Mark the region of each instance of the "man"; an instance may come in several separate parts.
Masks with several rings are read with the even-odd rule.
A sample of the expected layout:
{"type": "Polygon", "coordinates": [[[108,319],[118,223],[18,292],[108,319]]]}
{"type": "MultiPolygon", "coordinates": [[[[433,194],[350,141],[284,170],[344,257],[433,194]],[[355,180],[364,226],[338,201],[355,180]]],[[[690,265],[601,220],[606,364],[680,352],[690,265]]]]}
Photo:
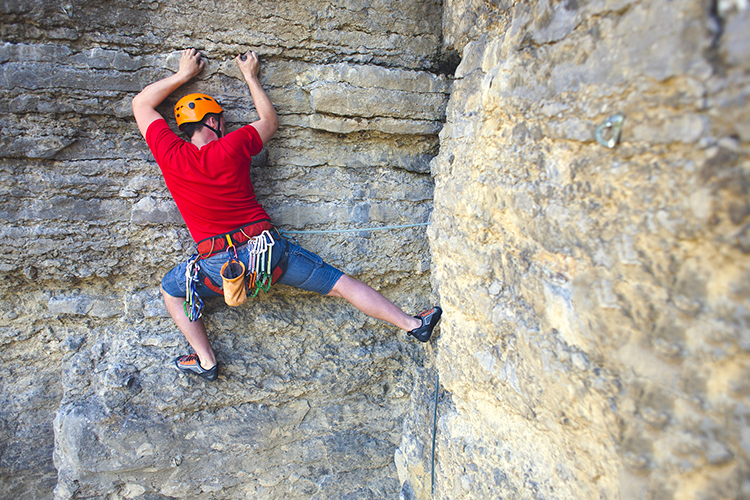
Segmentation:
{"type": "Polygon", "coordinates": [[[161,288],[167,310],[196,353],[175,359],[178,370],[212,380],[218,377],[218,365],[199,314],[192,314],[192,293],[201,298],[223,295],[222,269],[229,260],[240,261],[247,276],[261,267],[261,272],[250,281],[273,277],[280,283],[344,299],[369,316],[386,321],[404,330],[422,342],[427,342],[440,318],[441,308],[434,307],[416,316],[409,316],[372,288],[325,263],[317,256],[286,240],[274,231],[268,215],[256,199],[249,175],[251,157],[258,154],[277,129],[278,120],[274,107],[258,81],[260,65],[256,52],[249,52],[237,57],[236,61],[248,85],[259,117],[257,121],[228,134],[221,106],[210,95],[191,94],[182,98],[174,108],[178,127],[189,136],[190,142],[184,141],[170,130],[166,122],[156,109],[171,93],[200,73],[204,66],[200,53],[193,49],[185,49],[182,54],[177,73],[147,86],[132,101],[134,117],[163,173],[166,183],[198,247],[198,260],[179,264],[163,278],[161,288]],[[271,251],[257,251],[271,244],[271,251]]]}

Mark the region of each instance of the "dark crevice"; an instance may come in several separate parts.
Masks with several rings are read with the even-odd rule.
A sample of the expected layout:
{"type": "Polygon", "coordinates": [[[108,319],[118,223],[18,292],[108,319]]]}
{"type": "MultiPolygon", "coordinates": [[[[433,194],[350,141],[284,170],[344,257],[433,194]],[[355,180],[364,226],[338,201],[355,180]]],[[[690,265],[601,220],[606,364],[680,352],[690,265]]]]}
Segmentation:
{"type": "Polygon", "coordinates": [[[461,61],[461,56],[456,50],[448,50],[442,49],[438,57],[437,66],[437,74],[452,77],[454,74],[461,61]]]}

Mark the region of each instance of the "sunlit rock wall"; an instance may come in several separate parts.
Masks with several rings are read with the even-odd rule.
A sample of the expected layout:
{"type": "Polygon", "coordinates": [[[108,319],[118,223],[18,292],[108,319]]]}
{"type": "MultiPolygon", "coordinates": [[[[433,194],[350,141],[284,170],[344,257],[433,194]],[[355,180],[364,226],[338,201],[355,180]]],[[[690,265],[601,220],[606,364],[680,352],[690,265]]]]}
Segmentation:
{"type": "MultiPolygon", "coordinates": [[[[256,118],[248,90],[232,59],[240,52],[256,49],[262,61],[261,80],[280,116],[280,130],[252,165],[256,192],[278,226],[290,230],[333,230],[428,222],[432,206],[431,160],[436,154],[449,93],[450,54],[441,52],[442,3],[431,0],[409,2],[167,1],[10,1],[0,2],[0,198],[0,345],[0,497],[28,499],[115,498],[395,498],[400,487],[393,459],[424,348],[393,328],[369,319],[341,301],[280,287],[237,309],[228,309],[218,300],[207,303],[207,326],[224,373],[215,384],[187,378],[169,366],[172,358],[188,351],[186,342],[166,314],[157,289],[162,274],[192,253],[190,237],[130,114],[130,100],[144,85],[175,72],[181,48],[196,47],[208,58],[204,73],[165,102],[162,111],[173,125],[170,108],[181,94],[200,90],[217,96],[227,109],[231,129],[256,118]]],[[[434,300],[429,280],[430,252],[424,227],[387,231],[297,236],[301,244],[373,286],[413,313],[434,300]]]]}
{"type": "Polygon", "coordinates": [[[444,5],[444,45],[461,53],[438,157],[432,165],[435,176],[435,208],[429,233],[433,257],[432,278],[447,316],[404,426],[405,436],[396,456],[405,496],[430,498],[432,411],[436,373],[440,375],[434,499],[729,499],[750,497],[750,286],[750,160],[748,153],[750,138],[750,8],[745,1],[623,0],[496,2],[449,0],[444,5]],[[610,150],[594,140],[597,126],[620,111],[625,115],[620,144],[610,150]]]}

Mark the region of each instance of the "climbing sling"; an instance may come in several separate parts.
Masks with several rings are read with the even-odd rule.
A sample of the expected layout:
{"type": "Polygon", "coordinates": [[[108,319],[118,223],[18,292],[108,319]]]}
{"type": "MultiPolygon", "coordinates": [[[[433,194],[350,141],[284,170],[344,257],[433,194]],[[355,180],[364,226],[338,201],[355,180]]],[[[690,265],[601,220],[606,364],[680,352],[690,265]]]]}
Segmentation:
{"type": "Polygon", "coordinates": [[[195,321],[201,317],[204,304],[197,291],[196,287],[199,282],[199,275],[200,267],[198,263],[201,255],[195,254],[188,259],[185,272],[186,286],[186,299],[183,305],[184,311],[190,322],[195,321]]]}

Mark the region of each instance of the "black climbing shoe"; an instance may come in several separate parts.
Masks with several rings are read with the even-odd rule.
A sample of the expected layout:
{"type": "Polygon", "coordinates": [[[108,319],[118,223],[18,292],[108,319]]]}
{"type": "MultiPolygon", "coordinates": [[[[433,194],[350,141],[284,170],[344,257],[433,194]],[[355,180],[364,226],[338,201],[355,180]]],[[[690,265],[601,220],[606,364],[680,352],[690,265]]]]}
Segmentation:
{"type": "Polygon", "coordinates": [[[200,364],[198,355],[196,353],[176,358],[175,357],[174,364],[182,372],[199,376],[210,381],[216,380],[218,376],[218,363],[208,370],[204,369],[200,364]]]}
{"type": "Polygon", "coordinates": [[[433,330],[438,323],[442,314],[441,307],[435,306],[420,313],[416,318],[422,320],[422,326],[418,328],[408,332],[408,335],[414,336],[418,340],[422,342],[428,342],[432,334],[433,330]]]}

